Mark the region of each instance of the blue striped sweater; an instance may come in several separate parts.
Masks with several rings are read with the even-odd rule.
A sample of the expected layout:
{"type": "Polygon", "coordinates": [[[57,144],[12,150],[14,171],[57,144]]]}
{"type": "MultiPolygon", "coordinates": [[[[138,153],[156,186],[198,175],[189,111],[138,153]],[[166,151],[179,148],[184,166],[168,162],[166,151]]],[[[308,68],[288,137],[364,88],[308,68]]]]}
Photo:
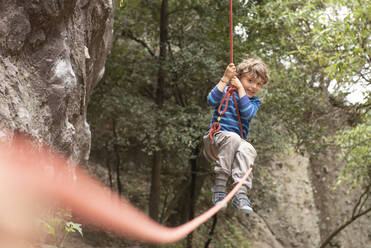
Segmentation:
{"type": "MultiPolygon", "coordinates": [[[[241,119],[244,138],[247,139],[248,134],[249,130],[249,125],[251,120],[256,114],[261,103],[260,99],[254,95],[251,99],[246,95],[241,98],[240,99],[237,92],[238,91],[234,92],[237,102],[240,114],[241,119]]],[[[221,131],[229,131],[234,132],[241,136],[238,118],[233,99],[232,95],[229,99],[228,107],[226,113],[221,116],[220,124],[221,126],[221,131]]],[[[207,98],[208,104],[215,108],[211,122],[210,127],[212,123],[217,121],[218,113],[218,108],[221,101],[224,95],[227,91],[228,87],[225,88],[224,92],[222,92],[215,86],[209,94],[207,98]]],[[[222,106],[221,111],[223,111],[225,103],[222,106]]]]}

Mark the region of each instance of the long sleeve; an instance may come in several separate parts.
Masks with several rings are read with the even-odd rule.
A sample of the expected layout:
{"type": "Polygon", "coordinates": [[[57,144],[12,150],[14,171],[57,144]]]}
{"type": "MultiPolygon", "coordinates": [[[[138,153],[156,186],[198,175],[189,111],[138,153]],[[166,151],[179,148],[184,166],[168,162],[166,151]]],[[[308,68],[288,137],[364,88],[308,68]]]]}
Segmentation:
{"type": "Polygon", "coordinates": [[[256,114],[258,110],[261,103],[260,99],[256,97],[249,99],[247,95],[245,95],[240,99],[238,104],[241,117],[244,119],[246,119],[251,120],[256,114]]]}
{"type": "MultiPolygon", "coordinates": [[[[209,94],[207,100],[209,105],[215,108],[214,109],[213,116],[210,125],[211,126],[213,122],[219,122],[221,127],[221,131],[229,131],[234,132],[241,135],[238,116],[236,110],[234,102],[233,97],[230,97],[228,101],[228,107],[225,113],[222,115],[220,120],[218,120],[219,115],[218,110],[219,105],[225,93],[220,91],[217,87],[214,87],[209,94]]],[[[246,95],[241,98],[238,97],[238,93],[234,92],[237,102],[242,124],[243,134],[246,140],[249,132],[249,126],[252,119],[256,114],[261,104],[260,98],[256,97],[250,98],[246,95]]],[[[222,109],[224,109],[225,103],[222,105],[222,109]]]]}
{"type": "Polygon", "coordinates": [[[209,105],[214,107],[218,107],[224,94],[224,93],[219,90],[217,86],[215,86],[210,92],[207,98],[207,101],[209,105]]]}

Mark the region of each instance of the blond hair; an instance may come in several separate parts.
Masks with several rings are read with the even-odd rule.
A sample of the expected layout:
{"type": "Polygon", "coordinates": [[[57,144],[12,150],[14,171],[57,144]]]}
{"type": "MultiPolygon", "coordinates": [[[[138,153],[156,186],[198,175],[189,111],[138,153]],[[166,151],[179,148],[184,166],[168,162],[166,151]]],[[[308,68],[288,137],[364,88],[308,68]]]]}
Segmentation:
{"type": "Polygon", "coordinates": [[[258,58],[245,58],[239,65],[238,63],[237,70],[238,76],[240,77],[244,74],[248,73],[252,73],[254,78],[258,78],[258,77],[262,79],[264,84],[268,83],[270,79],[269,72],[267,65],[264,63],[262,59],[258,58]]]}

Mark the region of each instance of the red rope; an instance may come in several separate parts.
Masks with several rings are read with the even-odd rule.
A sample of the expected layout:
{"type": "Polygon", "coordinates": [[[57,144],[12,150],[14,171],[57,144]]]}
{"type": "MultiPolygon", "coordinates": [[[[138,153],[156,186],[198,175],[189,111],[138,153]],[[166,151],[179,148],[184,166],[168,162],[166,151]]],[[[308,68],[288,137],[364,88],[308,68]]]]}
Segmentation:
{"type": "MultiPolygon", "coordinates": [[[[67,159],[45,147],[35,149],[35,143],[15,136],[12,143],[12,147],[0,143],[0,198],[7,200],[0,202],[0,217],[13,218],[17,221],[22,220],[18,226],[13,224],[19,222],[0,222],[0,227],[2,234],[14,237],[14,242],[18,245],[20,240],[30,238],[35,239],[34,226],[34,219],[45,217],[45,213],[36,211],[58,206],[47,204],[55,201],[62,204],[64,208],[71,209],[76,216],[84,223],[100,226],[131,239],[135,239],[144,242],[164,244],[175,242],[182,239],[218,212],[235,195],[252,171],[252,166],[241,180],[219,204],[214,206],[199,216],[184,224],[177,227],[166,227],[154,221],[132,205],[123,197],[108,189],[92,177],[78,165],[75,172],[76,179],[72,178],[70,167],[67,159]]],[[[0,238],[0,246],[5,247],[1,245],[4,240],[0,238]]]]}
{"type": "Polygon", "coordinates": [[[229,14],[230,30],[229,28],[230,32],[230,63],[233,63],[233,13],[232,2],[234,1],[230,0],[229,3],[229,14]]]}
{"type": "Polygon", "coordinates": [[[209,144],[209,148],[210,154],[214,160],[218,160],[218,158],[214,153],[212,148],[212,144],[215,133],[219,132],[221,128],[221,127],[219,122],[213,122],[210,129],[209,133],[209,137],[210,141],[209,144]]]}
{"type": "MultiPolygon", "coordinates": [[[[218,122],[216,122],[212,123],[209,134],[210,142],[209,150],[211,155],[214,159],[214,160],[218,160],[217,156],[214,153],[212,149],[212,145],[213,137],[215,133],[219,132],[221,127],[219,121],[222,115],[226,112],[228,106],[229,100],[229,98],[232,94],[239,122],[241,137],[244,138],[243,134],[242,123],[240,117],[239,109],[237,103],[234,93],[237,89],[233,86],[229,88],[227,92],[224,96],[220,104],[218,110],[218,114],[220,115],[218,118],[218,122]],[[225,102],[225,105],[223,110],[221,113],[221,109],[224,102],[225,102]]],[[[229,3],[229,21],[230,49],[230,63],[233,63],[233,15],[232,0],[230,0],[229,3]]]]}

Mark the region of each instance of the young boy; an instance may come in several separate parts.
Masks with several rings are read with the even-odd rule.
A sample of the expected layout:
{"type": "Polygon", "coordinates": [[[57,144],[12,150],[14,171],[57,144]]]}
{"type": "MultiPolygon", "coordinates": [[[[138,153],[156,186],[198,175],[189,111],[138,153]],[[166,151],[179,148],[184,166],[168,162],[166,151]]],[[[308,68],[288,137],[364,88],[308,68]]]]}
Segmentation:
{"type": "MultiPolygon", "coordinates": [[[[253,146],[246,141],[249,130],[249,125],[251,120],[256,114],[261,103],[260,99],[256,96],[261,89],[269,80],[269,72],[267,67],[261,59],[257,58],[247,58],[240,63],[237,67],[232,63],[228,65],[223,76],[215,87],[211,91],[208,96],[208,103],[215,108],[211,122],[217,122],[219,105],[228,88],[228,83],[237,88],[237,92],[234,92],[237,102],[241,119],[244,139],[241,138],[239,121],[237,115],[232,95],[229,99],[228,109],[221,117],[219,123],[221,127],[220,131],[215,134],[210,149],[210,139],[208,133],[203,137],[204,145],[203,153],[207,160],[214,161],[213,156],[216,155],[218,159],[214,170],[216,175],[215,180],[215,184],[212,188],[212,199],[214,204],[218,204],[226,195],[227,190],[226,187],[228,178],[232,176],[234,184],[239,182],[253,164],[257,154],[253,146]]],[[[246,213],[252,213],[253,211],[247,195],[247,190],[252,188],[252,173],[244,183],[232,200],[232,205],[238,209],[246,213]]],[[[223,104],[222,110],[225,108],[223,104]]]]}

